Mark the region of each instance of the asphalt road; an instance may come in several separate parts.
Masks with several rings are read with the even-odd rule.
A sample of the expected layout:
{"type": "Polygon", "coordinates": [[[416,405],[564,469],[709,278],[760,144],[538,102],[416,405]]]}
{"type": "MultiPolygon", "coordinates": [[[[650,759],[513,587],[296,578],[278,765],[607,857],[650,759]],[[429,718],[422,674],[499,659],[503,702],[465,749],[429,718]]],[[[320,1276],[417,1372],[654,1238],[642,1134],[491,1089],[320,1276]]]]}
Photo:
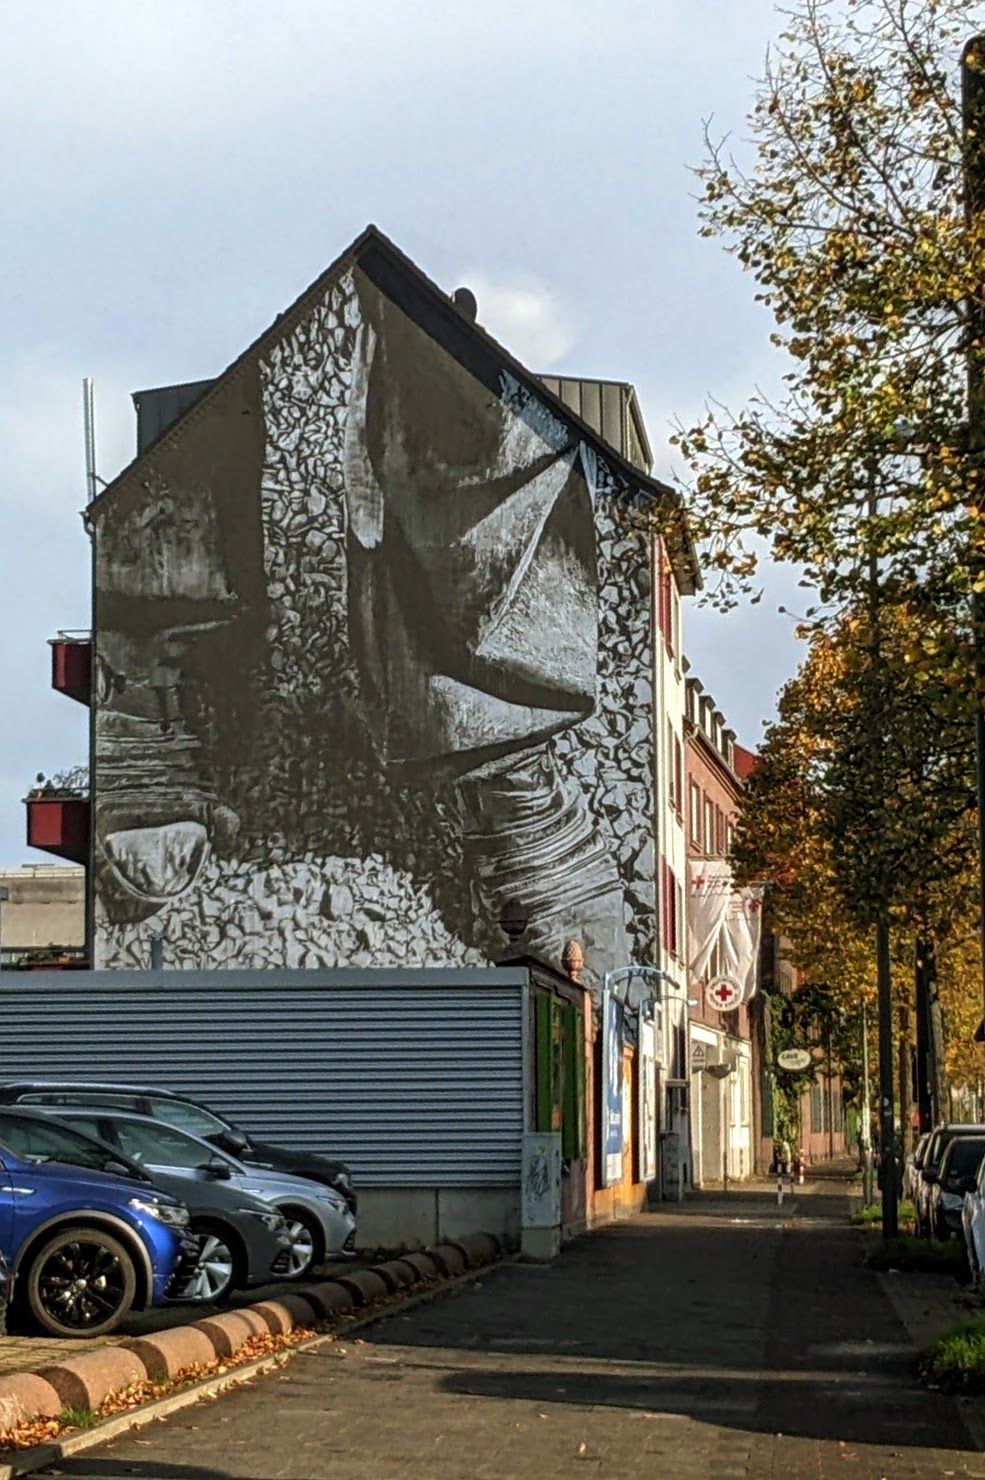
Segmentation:
{"type": "Polygon", "coordinates": [[[903,1479],[985,1474],[985,1457],[975,1451],[952,1401],[920,1389],[911,1375],[908,1341],[876,1278],[860,1265],[858,1236],[846,1226],[843,1195],[802,1195],[779,1211],[770,1195],[739,1194],[728,1199],[702,1197],[583,1238],[550,1266],[511,1265],[367,1330],[363,1341],[333,1343],[297,1357],[285,1372],[208,1405],[201,1405],[56,1467],[71,1480],[247,1480],[547,1480],[551,1477],[713,1477],[903,1479]]]}

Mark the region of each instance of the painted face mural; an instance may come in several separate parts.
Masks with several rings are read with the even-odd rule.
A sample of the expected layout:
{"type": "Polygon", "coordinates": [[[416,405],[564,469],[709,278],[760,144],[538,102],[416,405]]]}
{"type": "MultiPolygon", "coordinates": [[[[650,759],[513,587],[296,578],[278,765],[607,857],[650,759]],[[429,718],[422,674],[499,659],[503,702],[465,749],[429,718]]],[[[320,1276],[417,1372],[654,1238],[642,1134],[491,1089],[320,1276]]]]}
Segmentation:
{"type": "Polygon", "coordinates": [[[565,940],[579,938],[596,973],[652,948],[653,900],[649,559],[617,517],[634,492],[572,427],[504,369],[491,389],[356,267],[338,278],[266,349],[240,363],[159,449],[143,459],[97,519],[97,697],[96,730],[97,965],[146,965],[149,931],[162,931],[168,965],[317,966],[482,963],[504,951],[498,921],[506,900],[516,900],[529,923],[524,945],[559,962],[565,940]]]}

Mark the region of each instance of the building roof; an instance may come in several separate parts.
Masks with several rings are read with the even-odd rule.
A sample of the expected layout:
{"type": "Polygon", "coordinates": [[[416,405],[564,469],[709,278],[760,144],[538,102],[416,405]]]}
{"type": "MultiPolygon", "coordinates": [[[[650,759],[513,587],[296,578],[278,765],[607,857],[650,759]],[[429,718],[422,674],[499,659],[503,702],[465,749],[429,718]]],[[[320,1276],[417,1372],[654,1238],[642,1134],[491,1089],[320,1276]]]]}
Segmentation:
{"type": "Polygon", "coordinates": [[[264,351],[308,311],[311,302],[322,295],[331,282],[356,265],[413,320],[472,373],[496,391],[500,372],[506,369],[606,459],[666,517],[663,534],[680,588],[687,593],[698,589],[702,579],[683,503],[677,492],[634,465],[493,338],[481,326],[469,320],[448,296],[375,226],[369,225],[345,250],[193,403],[185,407],[93,500],[86,511],[87,522],[98,520],[101,510],[128,477],[137,462],[153,454],[155,448],[181,435],[181,429],[205,410],[214,394],[250,355],[264,351]]]}

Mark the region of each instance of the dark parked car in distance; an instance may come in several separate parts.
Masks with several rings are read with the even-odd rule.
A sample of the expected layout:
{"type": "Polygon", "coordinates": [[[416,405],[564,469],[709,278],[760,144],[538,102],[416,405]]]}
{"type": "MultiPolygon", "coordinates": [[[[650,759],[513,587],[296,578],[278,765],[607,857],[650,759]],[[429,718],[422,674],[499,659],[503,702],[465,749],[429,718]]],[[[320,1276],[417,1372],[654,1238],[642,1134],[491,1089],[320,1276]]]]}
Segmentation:
{"type": "Polygon", "coordinates": [[[0,1086],[0,1104],[98,1106],[128,1110],[156,1118],[208,1141],[242,1162],[313,1180],[335,1189],[345,1200],[351,1213],[355,1214],[358,1201],[348,1166],[317,1153],[287,1148],[255,1140],[233,1122],[201,1102],[174,1091],[116,1083],[55,1080],[13,1081],[0,1086]]]}
{"type": "Polygon", "coordinates": [[[287,1272],[291,1243],[284,1215],[256,1198],[228,1186],[220,1167],[214,1171],[205,1165],[179,1176],[156,1171],[152,1176],[134,1160],[83,1127],[63,1123],[50,1112],[19,1105],[0,1107],[0,1141],[19,1155],[44,1156],[51,1163],[88,1166],[101,1157],[104,1165],[132,1178],[136,1183],[153,1184],[188,1207],[191,1233],[200,1241],[199,1257],[185,1284],[175,1289],[175,1298],[220,1303],[239,1287],[268,1282],[287,1272]]]}
{"type": "Polygon", "coordinates": [[[982,1160],[985,1155],[985,1136],[962,1135],[953,1138],[942,1155],[938,1171],[931,1184],[929,1198],[929,1221],[934,1237],[946,1241],[953,1234],[962,1234],[962,1216],[965,1194],[975,1189],[982,1160]]]}
{"type": "Polygon", "coordinates": [[[916,1233],[922,1236],[931,1236],[931,1192],[939,1173],[940,1165],[947,1147],[955,1137],[972,1135],[985,1136],[985,1124],[969,1123],[944,1123],[933,1128],[923,1154],[922,1168],[915,1175],[916,1233]]]}

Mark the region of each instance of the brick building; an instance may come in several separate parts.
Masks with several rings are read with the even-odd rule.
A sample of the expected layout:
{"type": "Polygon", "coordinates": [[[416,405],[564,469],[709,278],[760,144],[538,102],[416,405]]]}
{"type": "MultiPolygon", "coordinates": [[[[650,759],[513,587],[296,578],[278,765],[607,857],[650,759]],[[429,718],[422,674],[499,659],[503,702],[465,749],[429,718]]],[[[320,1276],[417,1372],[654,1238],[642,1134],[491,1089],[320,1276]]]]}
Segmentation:
{"type": "MultiPolygon", "coordinates": [[[[731,979],[726,942],[718,939],[706,956],[696,955],[693,928],[689,933],[690,1022],[689,1043],[692,1161],[692,1179],[695,1186],[724,1177],[743,1179],[754,1170],[756,1141],[754,1039],[751,1004],[747,999],[730,1011],[714,1004],[714,983],[731,979]]],[[[696,676],[686,678],[685,741],[686,830],[689,867],[689,906],[693,918],[695,890],[733,891],[726,861],[731,847],[742,784],[755,758],[736,743],[735,735],[696,676]]]]}

